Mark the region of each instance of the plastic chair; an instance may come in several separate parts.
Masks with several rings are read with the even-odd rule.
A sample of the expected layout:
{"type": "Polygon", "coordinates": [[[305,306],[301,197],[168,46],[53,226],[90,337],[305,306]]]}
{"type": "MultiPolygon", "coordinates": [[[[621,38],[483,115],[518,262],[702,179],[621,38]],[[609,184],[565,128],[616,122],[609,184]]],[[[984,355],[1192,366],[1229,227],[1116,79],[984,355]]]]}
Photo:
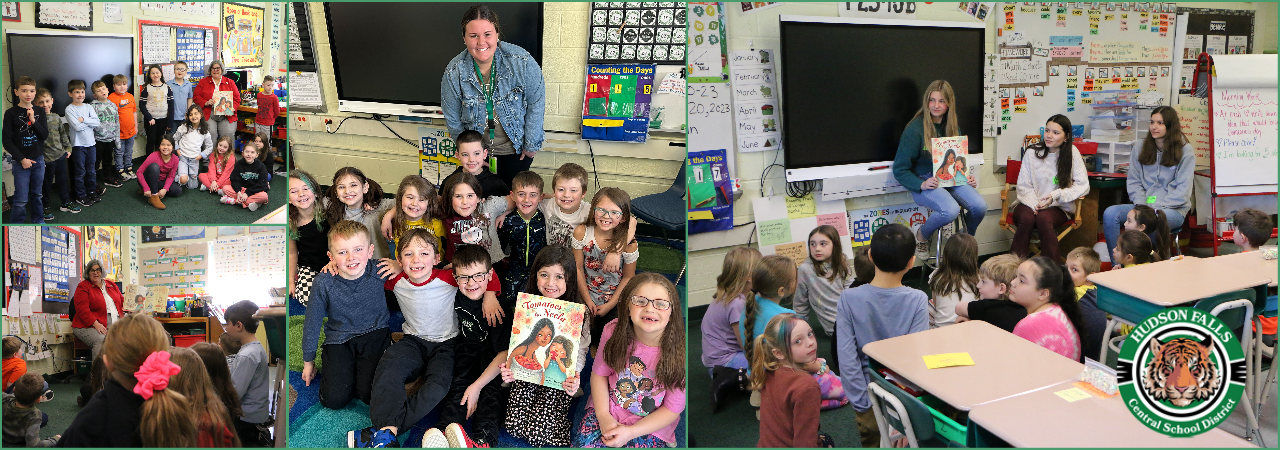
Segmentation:
{"type": "Polygon", "coordinates": [[[948,447],[951,442],[942,439],[935,433],[934,420],[926,405],[897,386],[887,381],[878,372],[871,370],[872,380],[868,387],[881,438],[880,447],[887,448],[892,446],[889,436],[891,430],[896,430],[908,439],[910,448],[929,447],[948,447]]]}
{"type": "MultiPolygon", "coordinates": [[[[1012,233],[1016,232],[1016,227],[1013,220],[1012,211],[1014,207],[1013,202],[1017,200],[1017,181],[1021,168],[1022,162],[1011,159],[1007,161],[1005,188],[1000,192],[1001,204],[1001,213],[999,223],[1001,227],[1012,233]]],[[[1068,233],[1080,227],[1083,223],[1081,215],[1082,198],[1074,200],[1075,210],[1075,216],[1068,219],[1062,232],[1056,236],[1060,242],[1068,233]]],[[[1038,243],[1039,239],[1033,236],[1032,243],[1038,243]]]]}
{"type": "Polygon", "coordinates": [[[1257,298],[1255,289],[1243,289],[1222,294],[1200,300],[1194,305],[1195,309],[1205,311],[1219,319],[1240,338],[1240,344],[1245,353],[1246,373],[1245,400],[1241,402],[1246,408],[1247,427],[1244,438],[1252,441],[1256,438],[1259,445],[1265,447],[1260,432],[1257,415],[1261,406],[1254,403],[1261,395],[1257,390],[1261,375],[1254,372],[1261,367],[1261,341],[1253,339],[1253,325],[1258,325],[1254,311],[1256,302],[1266,300],[1257,298]]]}
{"type": "MultiPolygon", "coordinates": [[[[637,217],[662,229],[663,237],[668,247],[674,248],[668,236],[668,232],[680,231],[685,227],[687,218],[687,205],[684,199],[687,193],[685,176],[686,166],[682,164],[670,188],[664,192],[642,196],[632,200],[631,212],[637,217]]],[[[676,280],[677,285],[687,267],[686,262],[676,280]]]]}

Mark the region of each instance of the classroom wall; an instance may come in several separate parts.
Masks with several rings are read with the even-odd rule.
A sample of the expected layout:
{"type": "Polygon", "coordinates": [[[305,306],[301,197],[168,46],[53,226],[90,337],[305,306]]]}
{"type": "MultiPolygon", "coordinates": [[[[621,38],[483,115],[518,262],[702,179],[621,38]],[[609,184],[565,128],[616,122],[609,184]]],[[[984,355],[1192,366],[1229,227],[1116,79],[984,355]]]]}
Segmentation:
{"type": "MultiPolygon", "coordinates": [[[[837,3],[789,2],[765,11],[743,14],[736,4],[726,2],[725,15],[726,34],[729,51],[751,48],[775,49],[779,47],[779,15],[838,16],[837,3]]],[[[733,231],[700,234],[689,236],[689,300],[691,306],[710,304],[715,288],[715,277],[719,275],[724,256],[731,248],[754,241],[753,225],[737,226],[733,231]]],[[[774,169],[763,180],[760,176],[767,166],[781,159],[778,150],[736,154],[733,176],[741,179],[743,194],[734,204],[735,226],[754,221],[751,199],[765,195],[785,195],[784,171],[774,169]]],[[[994,173],[995,138],[983,137],[981,143],[986,162],[979,170],[979,190],[990,208],[975,237],[982,255],[1008,251],[1012,234],[1000,228],[998,223],[1001,204],[999,193],[1003,188],[1004,173],[994,173]]],[[[1276,4],[1241,2],[1194,2],[1178,4],[1187,7],[1230,9],[1256,9],[1255,30],[1258,41],[1254,52],[1276,51],[1276,4]]],[[[916,20],[973,22],[977,20],[958,10],[956,3],[930,3],[917,2],[916,20]]],[[[908,192],[846,199],[847,211],[914,202],[908,192]]],[[[993,52],[996,40],[996,21],[989,17],[986,26],[986,52],[993,52]]]]}
{"type": "MultiPolygon", "coordinates": [[[[614,186],[626,190],[633,198],[666,190],[672,183],[685,155],[684,134],[651,133],[646,144],[587,142],[580,139],[579,129],[584,89],[589,3],[551,3],[544,4],[543,73],[546,85],[546,142],[531,168],[549,182],[556,168],[571,161],[593,173],[593,159],[600,186],[614,186]]],[[[383,122],[397,133],[415,143],[411,145],[398,139],[381,124],[368,120],[349,119],[335,134],[325,132],[324,118],[332,120],[334,129],[344,117],[369,115],[338,113],[338,98],[322,4],[312,2],[308,7],[314,35],[315,51],[327,114],[291,112],[289,140],[296,166],[313,174],[321,184],[330,185],[333,172],[342,167],[354,165],[381,184],[386,192],[393,193],[403,177],[418,172],[418,126],[444,129],[442,118],[429,124],[388,120],[383,122]]],[[[464,49],[459,42],[409,44],[405,45],[442,45],[464,49]]],[[[596,190],[594,174],[588,185],[588,198],[596,190]]]]}

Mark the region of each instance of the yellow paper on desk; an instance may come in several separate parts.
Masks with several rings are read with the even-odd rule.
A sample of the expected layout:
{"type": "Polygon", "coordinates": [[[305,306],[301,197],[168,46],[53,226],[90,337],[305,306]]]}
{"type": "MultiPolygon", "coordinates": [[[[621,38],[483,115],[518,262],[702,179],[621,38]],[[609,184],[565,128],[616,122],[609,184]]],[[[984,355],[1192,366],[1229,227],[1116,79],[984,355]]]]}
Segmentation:
{"type": "Polygon", "coordinates": [[[708,220],[715,219],[711,211],[688,211],[688,220],[708,220]]]}
{"type": "Polygon", "coordinates": [[[957,366],[971,366],[975,364],[968,352],[961,352],[959,353],[953,353],[929,355],[922,356],[928,369],[933,369],[957,366]]]}
{"type": "Polygon", "coordinates": [[[1079,388],[1073,388],[1075,387],[1056,392],[1054,393],[1068,402],[1073,402],[1085,399],[1090,398],[1090,394],[1079,388]]]}

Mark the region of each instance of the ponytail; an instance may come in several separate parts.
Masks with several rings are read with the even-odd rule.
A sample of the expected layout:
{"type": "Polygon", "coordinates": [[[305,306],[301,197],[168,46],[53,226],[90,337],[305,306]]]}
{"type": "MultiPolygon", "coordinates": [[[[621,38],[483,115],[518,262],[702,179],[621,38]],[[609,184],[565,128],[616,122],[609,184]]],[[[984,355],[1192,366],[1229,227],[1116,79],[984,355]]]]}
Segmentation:
{"type": "Polygon", "coordinates": [[[744,310],[744,319],[741,323],[744,328],[743,335],[743,347],[745,355],[752,355],[755,344],[754,325],[759,308],[755,295],[747,295],[745,299],[744,310]]]}
{"type": "MultiPolygon", "coordinates": [[[[752,270],[752,289],[758,296],[777,301],[782,299],[774,299],[780,289],[791,285],[797,275],[795,263],[789,258],[781,255],[770,255],[761,259],[752,270]]],[[[745,319],[742,323],[744,330],[743,342],[745,352],[751,355],[754,344],[754,328],[759,310],[759,306],[755,296],[748,296],[744,309],[745,319]]]]}
{"type": "Polygon", "coordinates": [[[755,349],[750,353],[751,357],[750,368],[751,368],[750,381],[750,390],[761,390],[767,377],[766,372],[776,369],[777,365],[777,361],[771,361],[771,353],[764,348],[768,346],[763,335],[756,337],[752,346],[755,349]]]}
{"type": "Polygon", "coordinates": [[[157,391],[150,399],[144,402],[141,410],[140,431],[143,444],[148,447],[189,448],[198,446],[197,418],[193,415],[188,398],[175,391],[166,389],[157,391]]]}
{"type": "Polygon", "coordinates": [[[1132,256],[1134,260],[1134,265],[1152,262],[1156,257],[1156,253],[1153,248],[1153,244],[1150,238],[1146,233],[1135,230],[1125,230],[1121,234],[1117,242],[1117,246],[1120,250],[1120,254],[1132,256]]]}
{"type": "Polygon", "coordinates": [[[766,326],[764,332],[754,339],[754,351],[750,353],[751,359],[750,390],[759,390],[763,387],[768,373],[778,369],[782,363],[773,354],[774,349],[780,351],[789,365],[793,360],[790,350],[789,341],[795,323],[803,321],[798,315],[790,313],[783,313],[773,317],[766,326]]]}
{"type": "Polygon", "coordinates": [[[141,414],[140,437],[145,447],[196,447],[198,443],[197,418],[186,397],[177,391],[168,389],[170,378],[182,370],[170,361],[168,336],[161,324],[149,315],[130,314],[122,317],[110,327],[103,345],[102,355],[111,363],[111,377],[144,399],[141,414]]]}
{"type": "Polygon", "coordinates": [[[1038,256],[1028,260],[1040,268],[1040,275],[1036,281],[1037,288],[1048,289],[1050,293],[1049,302],[1058,305],[1069,320],[1077,335],[1082,346],[1087,337],[1083,322],[1081,311],[1074,294],[1075,286],[1066,267],[1047,257],[1038,256]]]}
{"type": "Polygon", "coordinates": [[[1170,255],[1170,247],[1172,244],[1170,229],[1168,224],[1167,217],[1163,211],[1156,209],[1156,215],[1157,219],[1154,232],[1155,239],[1153,245],[1155,253],[1156,261],[1161,261],[1169,259],[1170,255]]]}

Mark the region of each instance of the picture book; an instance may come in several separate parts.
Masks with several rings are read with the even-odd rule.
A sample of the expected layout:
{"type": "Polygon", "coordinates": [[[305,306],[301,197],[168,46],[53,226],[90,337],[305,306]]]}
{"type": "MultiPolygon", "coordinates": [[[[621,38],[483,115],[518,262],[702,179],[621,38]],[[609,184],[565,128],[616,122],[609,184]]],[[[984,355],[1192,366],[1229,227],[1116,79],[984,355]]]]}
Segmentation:
{"type": "Polygon", "coordinates": [[[968,183],[968,136],[951,136],[953,137],[932,138],[931,149],[934,176],[938,181],[938,188],[959,186],[968,183]]]}
{"type": "Polygon", "coordinates": [[[213,115],[235,116],[237,115],[232,97],[233,93],[230,91],[215,91],[213,99],[215,100],[213,111],[213,115]]]}
{"type": "Polygon", "coordinates": [[[585,305],[524,293],[519,293],[513,321],[508,364],[518,380],[563,390],[562,383],[569,377],[577,376],[576,366],[583,324],[587,313],[585,305]]]}
{"type": "Polygon", "coordinates": [[[123,294],[125,309],[127,311],[146,314],[157,312],[165,312],[168,300],[168,287],[164,286],[154,286],[128,285],[123,294]]]}

